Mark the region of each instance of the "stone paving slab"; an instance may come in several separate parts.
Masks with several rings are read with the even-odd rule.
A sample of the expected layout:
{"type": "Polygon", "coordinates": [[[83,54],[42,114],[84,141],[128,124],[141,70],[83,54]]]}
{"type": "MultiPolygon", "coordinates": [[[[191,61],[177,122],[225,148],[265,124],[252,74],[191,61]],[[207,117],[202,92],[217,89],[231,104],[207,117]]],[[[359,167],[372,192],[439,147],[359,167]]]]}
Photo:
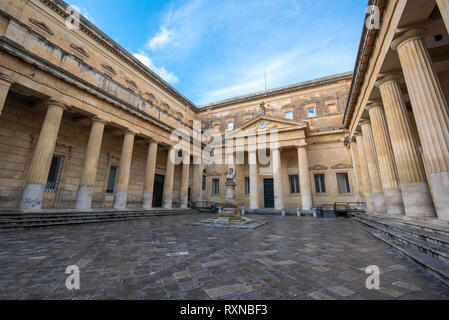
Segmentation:
{"type": "Polygon", "coordinates": [[[270,223],[253,230],[211,228],[192,226],[195,222],[203,220],[210,215],[185,215],[181,216],[156,217],[143,221],[133,221],[0,233],[0,299],[254,299],[352,299],[356,300],[377,299],[428,299],[449,300],[449,288],[416,264],[379,240],[364,232],[358,223],[349,219],[321,219],[273,216],[265,217],[270,223]],[[364,270],[372,264],[380,267],[381,290],[367,290],[364,284],[368,276],[364,270]],[[66,288],[65,283],[68,276],[65,272],[69,265],[77,265],[80,270],[80,290],[71,291],[66,288]]]}

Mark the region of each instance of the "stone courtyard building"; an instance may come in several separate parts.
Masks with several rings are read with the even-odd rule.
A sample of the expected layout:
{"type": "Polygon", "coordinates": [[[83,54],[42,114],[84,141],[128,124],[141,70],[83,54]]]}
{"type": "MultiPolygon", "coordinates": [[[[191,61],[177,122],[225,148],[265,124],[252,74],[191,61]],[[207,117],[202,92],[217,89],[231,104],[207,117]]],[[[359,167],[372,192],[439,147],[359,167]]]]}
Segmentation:
{"type": "MultiPolygon", "coordinates": [[[[175,166],[168,155],[177,151],[177,142],[170,138],[174,129],[183,129],[193,136],[214,128],[225,137],[244,137],[243,163],[236,162],[237,150],[229,152],[222,146],[223,155],[231,158],[236,169],[237,205],[248,209],[310,210],[319,206],[328,207],[338,202],[366,203],[367,213],[449,221],[449,119],[448,115],[449,71],[448,0],[372,0],[368,3],[379,8],[379,28],[365,26],[354,73],[340,74],[201,106],[196,106],[106,35],[82,17],[78,28],[68,28],[67,4],[59,0],[0,0],[0,209],[26,212],[44,209],[71,209],[75,211],[88,211],[93,208],[138,209],[188,207],[209,203],[224,203],[226,175],[229,164],[197,164],[194,153],[175,166]],[[259,144],[250,140],[276,129],[280,143],[262,155],[259,144]]],[[[202,141],[202,149],[207,148],[207,141],[202,141]]],[[[188,148],[194,151],[193,140],[188,148]]]]}

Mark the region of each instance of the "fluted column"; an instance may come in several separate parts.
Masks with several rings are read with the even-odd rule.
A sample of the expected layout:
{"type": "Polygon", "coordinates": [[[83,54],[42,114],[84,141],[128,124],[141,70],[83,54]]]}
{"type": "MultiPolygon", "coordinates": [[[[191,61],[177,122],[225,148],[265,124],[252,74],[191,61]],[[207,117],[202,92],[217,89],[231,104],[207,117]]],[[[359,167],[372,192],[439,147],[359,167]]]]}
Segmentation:
{"type": "Polygon", "coordinates": [[[202,201],[202,186],[203,168],[201,164],[194,164],[193,169],[193,176],[194,176],[192,188],[192,198],[194,202],[198,202],[202,201]]]}
{"type": "Polygon", "coordinates": [[[128,129],[125,133],[122,149],[120,164],[117,182],[115,195],[114,196],[114,209],[122,210],[126,209],[128,190],[130,172],[134,142],[134,138],[137,132],[128,129]]]}
{"type": "Polygon", "coordinates": [[[375,148],[379,166],[381,182],[385,200],[385,205],[386,213],[392,215],[404,215],[404,209],[401,191],[399,187],[399,181],[397,176],[393,153],[384,114],[383,115],[382,104],[379,102],[372,102],[365,107],[369,112],[375,145],[375,148]]]}
{"type": "Polygon", "coordinates": [[[373,210],[375,214],[385,214],[385,201],[383,192],[382,183],[380,177],[380,171],[376,152],[374,139],[371,127],[370,121],[362,121],[361,124],[363,139],[364,152],[366,159],[370,181],[371,186],[373,206],[373,210]]]}
{"type": "Polygon", "coordinates": [[[77,195],[76,206],[75,206],[77,210],[87,210],[91,209],[92,198],[100,153],[104,130],[105,125],[105,121],[97,118],[93,119],[90,135],[86,152],[86,156],[82,175],[77,195]]]}
{"type": "Polygon", "coordinates": [[[12,81],[11,81],[7,78],[3,76],[0,76],[0,116],[1,116],[7,96],[10,88],[12,84],[12,81]]]}
{"type": "Polygon", "coordinates": [[[182,172],[181,180],[180,199],[180,207],[186,209],[184,208],[188,208],[188,193],[189,183],[190,163],[190,155],[186,155],[183,157],[182,172]]]}
{"type": "Polygon", "coordinates": [[[366,205],[366,212],[369,214],[374,214],[374,204],[372,194],[371,182],[370,182],[368,166],[366,158],[363,137],[361,133],[356,133],[357,149],[360,168],[363,188],[363,193],[365,197],[366,205]]]}
{"type": "Polygon", "coordinates": [[[155,177],[157,156],[158,144],[155,140],[151,140],[148,147],[148,151],[146,167],[143,194],[142,205],[143,209],[148,210],[152,208],[153,199],[154,183],[155,177]]]}
{"type": "Polygon", "coordinates": [[[170,148],[167,155],[166,176],[165,174],[163,193],[163,208],[172,208],[173,190],[174,168],[174,154],[175,150],[172,146],[170,148]]]}
{"type": "Polygon", "coordinates": [[[443,94],[440,84],[425,44],[422,38],[426,33],[426,29],[413,29],[404,33],[392,42],[392,47],[397,50],[405,78],[423,150],[424,160],[429,177],[435,208],[440,219],[449,220],[449,166],[449,123],[448,106],[443,94]]]}
{"type": "Polygon", "coordinates": [[[442,16],[445,23],[446,27],[449,33],[449,0],[436,0],[442,16]]]}
{"type": "Polygon", "coordinates": [[[418,150],[412,134],[406,108],[401,90],[399,86],[400,77],[392,75],[384,78],[376,83],[380,90],[385,111],[388,116],[386,119],[388,126],[400,184],[404,204],[405,214],[412,217],[417,217],[434,216],[435,212],[429,188],[426,181],[426,177],[418,150]]]}
{"type": "Polygon", "coordinates": [[[277,148],[271,150],[272,154],[273,167],[274,189],[275,210],[276,209],[284,209],[283,193],[282,172],[281,155],[280,157],[281,150],[277,148]]]}
{"type": "Polygon", "coordinates": [[[300,187],[302,206],[302,210],[309,210],[313,209],[312,187],[311,185],[309,165],[307,152],[306,145],[297,148],[298,154],[299,177],[300,183],[300,187]]]}
{"type": "Polygon", "coordinates": [[[250,208],[253,209],[259,209],[259,196],[258,175],[257,152],[256,150],[250,150],[248,154],[249,161],[250,183],[250,208]]]}
{"type": "Polygon", "coordinates": [[[28,172],[26,185],[24,189],[21,205],[21,209],[41,209],[44,191],[48,176],[61,121],[65,106],[59,102],[53,101],[49,101],[46,115],[39,137],[30,165],[28,172]]]}

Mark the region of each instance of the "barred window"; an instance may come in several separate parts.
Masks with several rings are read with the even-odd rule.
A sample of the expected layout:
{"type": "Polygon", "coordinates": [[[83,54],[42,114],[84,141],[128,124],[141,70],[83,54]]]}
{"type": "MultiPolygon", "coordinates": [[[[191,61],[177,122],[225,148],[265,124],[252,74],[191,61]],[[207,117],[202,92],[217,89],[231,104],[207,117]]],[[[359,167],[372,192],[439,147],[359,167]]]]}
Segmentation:
{"type": "Polygon", "coordinates": [[[206,184],[207,174],[205,170],[203,171],[202,180],[202,191],[206,191],[206,184]]]}
{"type": "Polygon", "coordinates": [[[289,176],[290,194],[299,194],[300,192],[299,179],[298,175],[291,175],[289,176]]]}
{"type": "Polygon", "coordinates": [[[348,173],[337,173],[337,180],[338,190],[339,194],[347,194],[351,193],[348,173]]]}
{"type": "Polygon", "coordinates": [[[118,173],[118,167],[114,166],[111,166],[110,168],[107,186],[106,193],[109,194],[114,194],[115,191],[116,181],[118,173]]]}
{"type": "Polygon", "coordinates": [[[61,178],[64,161],[64,156],[58,155],[54,155],[52,159],[52,160],[48,177],[46,185],[45,192],[52,193],[56,193],[61,178]]]}
{"type": "Polygon", "coordinates": [[[245,177],[245,194],[250,194],[250,181],[249,177],[245,177]]]}
{"type": "Polygon", "coordinates": [[[314,176],[316,193],[326,193],[325,179],[325,175],[323,174],[315,174],[314,176]]]}
{"type": "Polygon", "coordinates": [[[212,190],[212,194],[215,195],[219,195],[219,179],[213,179],[212,184],[213,189],[212,190]]]}

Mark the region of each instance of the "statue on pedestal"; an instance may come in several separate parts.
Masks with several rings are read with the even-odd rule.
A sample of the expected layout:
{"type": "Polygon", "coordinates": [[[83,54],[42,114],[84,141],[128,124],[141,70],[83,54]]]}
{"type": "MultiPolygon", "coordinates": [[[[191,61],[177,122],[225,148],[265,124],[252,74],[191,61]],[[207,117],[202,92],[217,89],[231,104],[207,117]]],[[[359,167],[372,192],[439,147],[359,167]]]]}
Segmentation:
{"type": "Polygon", "coordinates": [[[225,208],[223,208],[223,214],[227,215],[231,215],[240,216],[240,212],[237,208],[237,204],[235,198],[235,186],[236,188],[235,177],[236,175],[233,168],[229,168],[226,177],[226,189],[225,208]]]}

